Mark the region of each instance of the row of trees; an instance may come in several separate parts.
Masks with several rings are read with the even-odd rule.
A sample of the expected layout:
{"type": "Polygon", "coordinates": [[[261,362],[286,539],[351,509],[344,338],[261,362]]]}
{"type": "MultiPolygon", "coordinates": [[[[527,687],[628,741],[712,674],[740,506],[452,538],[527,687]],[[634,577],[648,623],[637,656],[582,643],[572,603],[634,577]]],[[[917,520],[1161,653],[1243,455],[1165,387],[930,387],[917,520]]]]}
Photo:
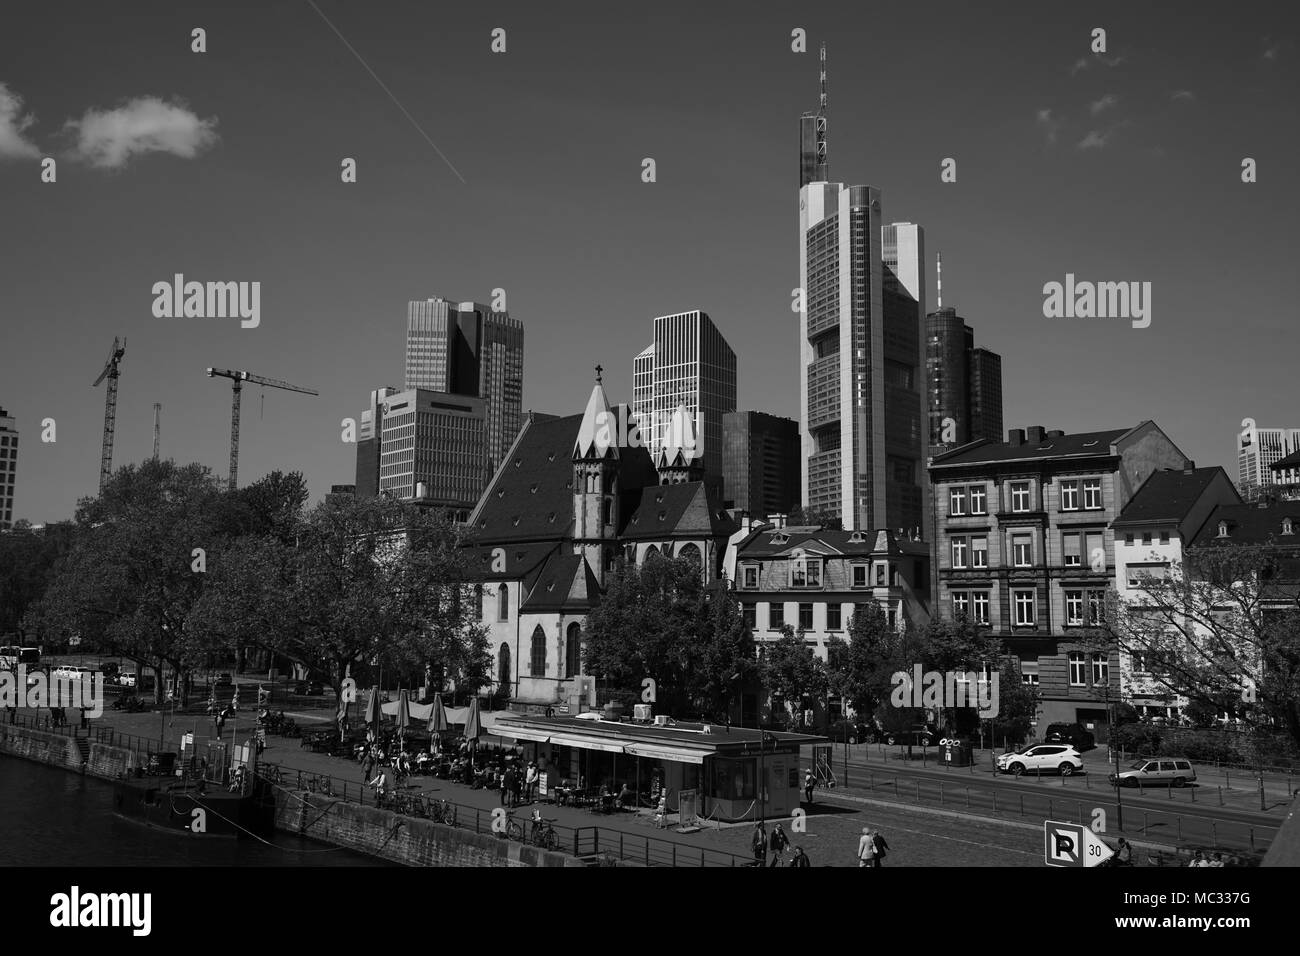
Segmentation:
{"type": "Polygon", "coordinates": [[[245,488],[229,492],[204,466],[150,461],[118,469],[99,497],[80,501],[66,551],[55,559],[44,594],[24,611],[24,630],[52,644],[79,635],[85,649],[124,656],[159,673],[159,694],[165,669],[178,676],[236,648],[254,648],[289,659],[331,683],[337,691],[350,669],[369,666],[429,674],[436,684],[453,678],[471,691],[488,683],[490,668],[486,634],[473,598],[476,570],[462,530],[441,514],[393,500],[332,496],[307,511],[307,490],[301,474],[275,472],[245,488]]]}

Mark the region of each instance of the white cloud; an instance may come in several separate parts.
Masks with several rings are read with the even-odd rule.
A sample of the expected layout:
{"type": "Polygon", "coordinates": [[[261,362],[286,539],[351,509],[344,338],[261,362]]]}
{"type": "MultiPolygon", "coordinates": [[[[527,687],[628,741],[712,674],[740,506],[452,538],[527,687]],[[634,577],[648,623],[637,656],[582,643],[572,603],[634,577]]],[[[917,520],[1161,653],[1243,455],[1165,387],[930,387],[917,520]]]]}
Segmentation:
{"type": "Polygon", "coordinates": [[[1064,124],[1064,120],[1054,116],[1051,109],[1045,108],[1037,111],[1036,122],[1043,131],[1048,145],[1055,144],[1059,130],[1064,124]]]}
{"type": "Polygon", "coordinates": [[[1110,68],[1116,67],[1126,61],[1126,57],[1122,55],[1108,56],[1101,54],[1092,54],[1091,56],[1078,58],[1070,69],[1070,75],[1074,76],[1080,72],[1089,69],[1094,63],[1110,68]]]}
{"type": "Polygon", "coordinates": [[[193,158],[216,142],[217,118],[202,119],[179,102],[169,104],[157,97],[145,96],[133,99],[116,108],[108,110],[89,109],[81,119],[67,121],[64,128],[73,130],[78,138],[72,156],[98,167],[121,168],[135,155],[161,151],[185,158],[193,158]]]}
{"type": "Polygon", "coordinates": [[[1118,100],[1116,96],[1110,94],[1106,94],[1098,100],[1091,102],[1089,107],[1092,115],[1096,115],[1112,107],[1117,104],[1118,100]]]}
{"type": "Polygon", "coordinates": [[[22,111],[22,98],[0,81],[0,159],[19,159],[40,157],[41,153],[37,145],[23,135],[24,131],[35,122],[35,117],[30,114],[24,115],[22,111]]]}
{"type": "Polygon", "coordinates": [[[1087,134],[1084,139],[1077,144],[1077,148],[1081,150],[1092,149],[1099,149],[1104,148],[1112,135],[1112,131],[1101,132],[1096,130],[1090,130],[1087,134]]]}
{"type": "Polygon", "coordinates": [[[1070,71],[1071,75],[1075,75],[1081,71],[1086,70],[1090,64],[1090,60],[1087,57],[1076,60],[1070,71]]]}
{"type": "Polygon", "coordinates": [[[1175,101],[1185,100],[1186,101],[1195,101],[1196,97],[1192,91],[1186,89],[1174,91],[1171,96],[1171,99],[1175,101]]]}

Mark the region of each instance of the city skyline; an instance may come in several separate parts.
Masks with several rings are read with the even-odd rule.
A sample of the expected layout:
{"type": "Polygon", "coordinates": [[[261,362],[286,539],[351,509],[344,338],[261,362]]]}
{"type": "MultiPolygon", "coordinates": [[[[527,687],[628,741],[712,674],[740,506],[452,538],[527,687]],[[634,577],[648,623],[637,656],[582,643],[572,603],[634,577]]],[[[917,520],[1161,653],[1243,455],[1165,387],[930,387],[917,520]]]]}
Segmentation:
{"type": "Polygon", "coordinates": [[[527,7],[502,11],[511,51],[490,60],[488,25],[458,12],[437,16],[437,30],[456,39],[441,66],[431,66],[419,37],[435,18],[412,3],[371,18],[325,10],[464,176],[464,183],[417,134],[328,28],[304,11],[199,8],[213,42],[204,56],[188,50],[194,12],[156,6],[134,26],[31,13],[6,33],[4,85],[22,103],[3,117],[22,143],[60,159],[57,183],[41,183],[39,160],[25,147],[0,159],[0,194],[13,235],[60,234],[58,257],[33,242],[15,242],[0,303],[6,326],[0,398],[26,437],[13,514],[37,523],[71,517],[77,498],[95,492],[103,397],[89,386],[114,335],[129,335],[133,350],[123,359],[114,466],[152,455],[152,403],[165,404],[161,454],[225,471],[229,432],[227,391],[202,376],[213,364],[321,386],[320,398],[245,395],[240,471],[245,484],[274,469],[305,471],[314,500],[355,472],[355,449],[338,438],[361,393],[393,378],[404,329],[385,317],[429,288],[502,289],[533,331],[522,408],[564,415],[583,405],[575,371],[604,363],[612,396],[632,395],[627,358],[644,345],[642,321],[689,301],[726,328],[745,323],[738,407],[797,418],[796,318],[790,310],[791,125],[808,108],[820,37],[829,40],[834,175],[883,189],[892,215],[925,223],[929,249],[949,253],[949,293],[1006,362],[1006,425],[1048,419],[1069,431],[1152,417],[1198,462],[1234,468],[1225,438],[1247,416],[1278,422],[1297,390],[1285,350],[1270,347],[1289,330],[1287,211],[1298,196],[1284,165],[1296,145],[1287,105],[1295,77],[1292,11],[1271,11],[1268,31],[1246,15],[1225,22],[1104,6],[1031,30],[1014,12],[944,8],[949,30],[930,30],[931,13],[896,11],[897,42],[864,59],[850,53],[873,26],[849,10],[755,12],[738,22],[722,11],[705,11],[657,10],[613,33],[597,8],[560,26],[527,7]],[[135,155],[113,172],[68,158],[58,133],[62,119],[156,92],[182,100],[209,132],[189,155],[135,155]],[[1154,283],[1154,324],[1043,318],[1042,284],[1065,275],[1154,283]],[[151,285],[177,273],[205,280],[262,281],[262,324],[245,330],[237,320],[153,318],[151,285]],[[933,45],[932,83],[881,102],[861,92],[906,68],[907,38],[933,45]],[[575,170],[553,116],[579,110],[602,130],[575,170]],[[1224,249],[1197,241],[1207,207],[1222,221],[1248,221],[1224,273],[1224,249]],[[1088,59],[1092,21],[1106,23],[1119,64],[1088,59]],[[259,33],[296,56],[280,62],[235,39],[259,33]],[[705,83],[732,105],[725,116],[689,93],[705,83]],[[1249,375],[1221,368],[1225,342],[1253,364],[1249,375]],[[429,80],[469,72],[483,80],[464,92],[429,80]],[[587,50],[583,65],[553,66],[557,47],[587,50]],[[358,183],[340,183],[339,162],[357,157],[358,183]],[[807,29],[809,53],[790,52],[790,29],[807,29]],[[1010,41],[1025,50],[1013,63],[988,55],[1010,41]],[[665,51],[692,68],[673,76],[659,68],[665,51]],[[1242,184],[1239,164],[1257,158],[1260,182],[1242,184]],[[45,417],[58,421],[57,443],[38,441],[45,417]],[[428,228],[432,203],[458,228],[428,228]],[[943,158],[957,158],[957,182],[940,182],[943,158]],[[641,160],[656,158],[657,182],[641,182],[641,160]],[[51,289],[69,292],[53,321],[51,289]],[[924,129],[889,119],[926,114],[924,129]]]}

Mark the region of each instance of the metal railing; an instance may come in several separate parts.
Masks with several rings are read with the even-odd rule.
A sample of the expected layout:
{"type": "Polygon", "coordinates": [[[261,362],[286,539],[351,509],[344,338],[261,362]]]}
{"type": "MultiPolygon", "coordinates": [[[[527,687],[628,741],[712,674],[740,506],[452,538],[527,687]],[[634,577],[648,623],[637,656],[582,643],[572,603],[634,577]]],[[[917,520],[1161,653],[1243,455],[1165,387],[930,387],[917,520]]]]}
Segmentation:
{"type": "Polygon", "coordinates": [[[481,809],[428,795],[398,791],[385,797],[377,797],[368,785],[328,775],[284,767],[273,763],[260,763],[256,774],[271,785],[323,796],[443,824],[566,853],[598,864],[619,861],[652,866],[690,867],[749,866],[751,860],[729,852],[595,825],[574,827],[547,821],[535,832],[528,808],[481,809]],[[553,842],[542,835],[549,831],[554,834],[553,842]]]}

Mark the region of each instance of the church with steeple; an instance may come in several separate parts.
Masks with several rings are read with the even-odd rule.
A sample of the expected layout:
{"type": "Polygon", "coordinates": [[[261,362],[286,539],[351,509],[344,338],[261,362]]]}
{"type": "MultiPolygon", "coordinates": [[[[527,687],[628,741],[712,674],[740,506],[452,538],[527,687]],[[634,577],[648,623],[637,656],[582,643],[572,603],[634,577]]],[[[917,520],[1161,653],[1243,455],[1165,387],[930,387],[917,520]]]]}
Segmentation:
{"type": "Polygon", "coordinates": [[[485,581],[480,596],[481,621],[488,627],[495,689],[509,692],[512,709],[528,712],[562,711],[580,689],[582,643],[587,613],[598,603],[619,561],[640,565],[658,555],[696,561],[706,586],[722,581],[728,540],[740,526],[724,508],[721,486],[705,477],[696,423],[683,406],[673,414],[653,457],[624,406],[610,406],[599,370],[583,414],[559,417],[530,413],[469,519],[485,581]]]}

